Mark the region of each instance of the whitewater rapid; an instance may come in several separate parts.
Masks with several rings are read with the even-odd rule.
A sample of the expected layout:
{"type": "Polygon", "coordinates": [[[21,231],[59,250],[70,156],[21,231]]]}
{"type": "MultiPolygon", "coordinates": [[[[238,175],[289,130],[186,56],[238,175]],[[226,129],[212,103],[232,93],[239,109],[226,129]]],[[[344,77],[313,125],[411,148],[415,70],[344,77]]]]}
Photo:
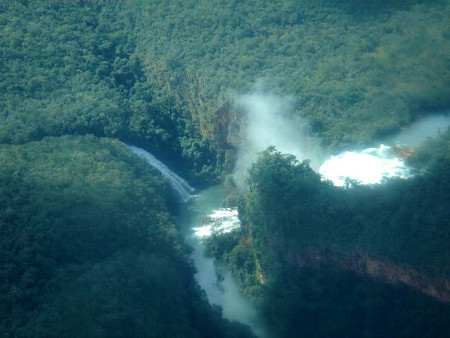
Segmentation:
{"type": "Polygon", "coordinates": [[[321,165],[318,171],[324,179],[332,181],[335,186],[342,186],[346,185],[347,177],[362,184],[372,184],[381,183],[386,178],[396,177],[407,178],[411,176],[410,169],[401,158],[395,157],[392,152],[392,148],[382,144],[377,148],[370,148],[359,151],[346,151],[330,158],[321,165]]]}
{"type": "Polygon", "coordinates": [[[240,228],[240,221],[238,217],[238,213],[237,208],[220,208],[215,210],[209,215],[208,215],[204,221],[204,224],[193,228],[196,236],[202,239],[207,238],[214,234],[223,234],[228,233],[236,229],[240,228]]]}
{"type": "Polygon", "coordinates": [[[381,183],[384,179],[393,177],[408,178],[412,176],[411,171],[402,158],[395,154],[403,151],[408,155],[414,152],[414,149],[425,141],[428,137],[436,137],[447,129],[450,125],[450,116],[447,114],[443,115],[434,115],[424,118],[404,129],[399,133],[384,140],[382,140],[383,144],[362,150],[349,150],[330,157],[322,163],[318,170],[324,180],[329,180],[336,186],[345,186],[347,183],[347,177],[362,184],[374,184],[381,183]]]}
{"type": "Polygon", "coordinates": [[[207,255],[204,240],[214,234],[223,234],[240,227],[237,209],[233,208],[220,208],[225,197],[225,190],[219,186],[214,186],[200,192],[192,199],[182,205],[180,212],[180,226],[185,240],[193,249],[191,256],[198,271],[196,278],[198,282],[205,291],[210,303],[220,305],[223,317],[229,320],[243,323],[251,327],[258,337],[269,337],[268,329],[261,320],[255,308],[241,293],[237,282],[234,278],[229,268],[224,264],[207,255]]]}

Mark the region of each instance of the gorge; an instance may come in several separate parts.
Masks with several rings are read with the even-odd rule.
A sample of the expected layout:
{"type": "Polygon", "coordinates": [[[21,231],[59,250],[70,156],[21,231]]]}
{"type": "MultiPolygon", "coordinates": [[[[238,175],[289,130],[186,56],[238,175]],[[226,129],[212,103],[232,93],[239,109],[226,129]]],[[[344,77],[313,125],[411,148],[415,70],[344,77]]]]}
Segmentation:
{"type": "Polygon", "coordinates": [[[197,270],[196,279],[206,294],[211,305],[216,305],[220,306],[223,317],[232,321],[237,321],[250,326],[258,337],[267,337],[267,331],[258,315],[256,310],[240,292],[239,287],[230,271],[225,265],[218,262],[212,257],[208,257],[202,241],[204,237],[209,237],[212,232],[217,233],[228,232],[239,227],[237,212],[220,208],[225,198],[225,191],[219,186],[211,187],[193,194],[195,190],[183,179],[159,161],[152,155],[143,149],[128,145],[132,152],[144,158],[150,166],[155,167],[163,176],[167,178],[175,192],[181,204],[178,219],[178,224],[185,241],[192,249],[191,256],[197,270]],[[215,223],[215,227],[210,223],[215,223]]]}
{"type": "MultiPolygon", "coordinates": [[[[169,181],[176,192],[181,203],[179,218],[179,225],[185,240],[193,249],[191,256],[197,269],[196,279],[205,291],[211,304],[216,304],[221,307],[224,318],[239,321],[250,326],[259,337],[266,337],[268,331],[258,316],[256,311],[239,291],[239,287],[227,266],[207,257],[202,239],[210,237],[212,233],[218,237],[240,229],[237,211],[233,209],[219,209],[225,198],[225,192],[220,187],[212,187],[192,195],[195,190],[182,179],[144,150],[130,145],[131,150],[148,161],[149,165],[155,166],[169,181]]],[[[318,269],[323,264],[350,271],[359,276],[371,278],[382,283],[401,283],[413,289],[431,296],[443,302],[450,302],[450,281],[440,278],[432,279],[409,268],[383,261],[362,252],[355,255],[337,250],[307,248],[294,253],[290,262],[302,268],[311,268],[318,269]]],[[[359,153],[354,152],[352,160],[340,167],[336,165],[334,158],[325,162],[319,170],[326,180],[331,178],[324,168],[340,172],[332,182],[339,186],[346,175],[353,174],[349,177],[356,180],[362,172],[367,175],[367,169],[363,169],[369,156],[373,160],[377,160],[384,165],[383,169],[369,162],[369,168],[374,170],[368,181],[358,180],[362,184],[380,183],[382,177],[396,176],[405,178],[407,170],[402,159],[396,159],[385,147],[382,153],[377,149],[365,150],[359,153]],[[377,150],[376,156],[371,154],[377,150]],[[350,167],[354,171],[347,171],[350,167]]],[[[450,117],[443,115],[423,119],[399,134],[391,137],[405,146],[416,147],[428,137],[439,135],[440,129],[450,124],[450,117]],[[406,136],[408,142],[404,141],[406,136]]],[[[339,155],[336,157],[345,159],[348,155],[339,155]]]]}
{"type": "Polygon", "coordinates": [[[448,284],[450,277],[450,135],[448,114],[450,105],[450,0],[284,0],[278,3],[270,0],[229,1],[219,0],[0,1],[0,337],[93,338],[149,337],[226,338],[277,337],[366,338],[447,338],[450,331],[448,284]]]}

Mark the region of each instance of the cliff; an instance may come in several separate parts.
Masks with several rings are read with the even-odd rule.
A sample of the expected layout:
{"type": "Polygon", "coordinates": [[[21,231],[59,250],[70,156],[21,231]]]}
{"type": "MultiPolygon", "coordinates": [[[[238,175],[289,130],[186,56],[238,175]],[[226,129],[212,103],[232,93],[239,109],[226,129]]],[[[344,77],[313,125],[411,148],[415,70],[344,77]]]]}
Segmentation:
{"type": "Polygon", "coordinates": [[[393,264],[368,255],[364,253],[359,253],[355,255],[349,255],[337,250],[312,248],[307,250],[299,252],[295,252],[291,258],[290,261],[298,266],[311,268],[318,267],[322,264],[330,264],[353,272],[360,276],[368,277],[377,280],[392,283],[401,283],[417,291],[421,292],[437,299],[442,302],[450,303],[450,281],[443,278],[431,278],[408,267],[393,264]]]}

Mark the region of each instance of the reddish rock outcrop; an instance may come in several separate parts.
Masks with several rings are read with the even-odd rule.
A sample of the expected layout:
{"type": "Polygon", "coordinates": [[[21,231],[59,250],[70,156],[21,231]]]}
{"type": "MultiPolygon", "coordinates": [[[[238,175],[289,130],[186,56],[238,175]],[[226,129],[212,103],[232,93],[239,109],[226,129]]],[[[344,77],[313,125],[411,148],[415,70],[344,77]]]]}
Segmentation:
{"type": "Polygon", "coordinates": [[[439,278],[430,278],[410,268],[396,265],[388,262],[384,262],[380,260],[363,253],[352,255],[347,255],[342,253],[337,250],[325,249],[311,249],[296,253],[291,257],[292,263],[302,267],[318,268],[321,264],[329,264],[337,266],[343,269],[350,270],[359,275],[393,283],[402,283],[418,291],[433,297],[443,302],[450,303],[450,280],[439,278]]]}

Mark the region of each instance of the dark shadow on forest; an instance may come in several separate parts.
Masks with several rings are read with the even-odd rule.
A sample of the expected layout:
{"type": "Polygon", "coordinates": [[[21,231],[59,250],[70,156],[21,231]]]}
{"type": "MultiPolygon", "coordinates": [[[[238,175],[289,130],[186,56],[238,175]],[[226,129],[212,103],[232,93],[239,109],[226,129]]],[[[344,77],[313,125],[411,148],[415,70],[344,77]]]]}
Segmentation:
{"type": "Polygon", "coordinates": [[[432,0],[428,1],[422,0],[400,0],[396,1],[384,0],[346,0],[342,1],[336,0],[324,0],[324,2],[343,8],[348,14],[352,14],[356,16],[364,15],[377,15],[389,12],[395,10],[409,10],[413,6],[419,4],[427,4],[439,2],[442,0],[432,0]]]}

